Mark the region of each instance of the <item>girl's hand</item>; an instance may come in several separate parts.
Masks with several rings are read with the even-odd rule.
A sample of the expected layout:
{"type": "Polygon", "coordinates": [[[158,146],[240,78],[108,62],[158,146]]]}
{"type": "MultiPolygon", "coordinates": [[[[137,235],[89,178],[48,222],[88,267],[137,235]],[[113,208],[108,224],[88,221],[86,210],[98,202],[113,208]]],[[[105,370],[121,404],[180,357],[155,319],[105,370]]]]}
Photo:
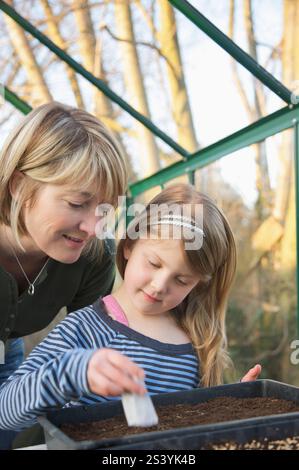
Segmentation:
{"type": "Polygon", "coordinates": [[[87,373],[87,379],[89,387],[92,393],[99,395],[110,396],[118,396],[126,392],[136,393],[141,395],[147,393],[144,387],[136,382],[136,378],[143,380],[145,375],[143,370],[127,357],[116,351],[111,349],[104,348],[96,351],[91,357],[88,364],[87,373]]]}
{"type": "Polygon", "coordinates": [[[262,368],[260,364],[258,364],[253,367],[253,368],[249,370],[245,376],[241,379],[241,382],[253,381],[257,379],[259,376],[261,372],[262,368]]]}

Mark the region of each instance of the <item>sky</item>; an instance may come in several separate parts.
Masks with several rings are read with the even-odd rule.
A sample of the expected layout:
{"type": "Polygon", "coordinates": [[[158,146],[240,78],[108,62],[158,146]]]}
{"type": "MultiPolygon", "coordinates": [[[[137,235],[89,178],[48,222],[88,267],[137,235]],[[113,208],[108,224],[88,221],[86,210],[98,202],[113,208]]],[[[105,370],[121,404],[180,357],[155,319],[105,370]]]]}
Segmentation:
{"type": "MultiPolygon", "coordinates": [[[[187,87],[189,95],[196,132],[201,149],[225,137],[250,124],[234,82],[231,70],[230,56],[187,20],[181,13],[177,12],[178,30],[187,87]]],[[[282,0],[254,0],[253,5],[255,13],[255,23],[258,40],[261,45],[258,50],[261,64],[265,61],[270,51],[269,46],[278,44],[282,34],[282,0]]],[[[253,204],[256,194],[254,187],[255,170],[252,148],[248,148],[223,158],[219,164],[223,176],[242,196],[248,205],[253,204]]],[[[228,24],[228,0],[192,0],[191,3],[220,28],[223,32],[227,32],[228,24]]],[[[152,93],[150,105],[154,122],[159,125],[167,127],[163,129],[171,134],[174,130],[172,123],[166,122],[159,105],[159,89],[152,93]]],[[[279,135],[267,140],[271,181],[274,186],[278,167],[278,161],[279,135]]],[[[60,75],[59,70],[53,76],[53,88],[55,85],[55,99],[72,104],[72,94],[64,84],[64,74],[60,75]]],[[[239,46],[246,47],[246,42],[241,8],[243,0],[236,0],[236,35],[235,40],[239,46]]],[[[268,109],[269,113],[285,106],[285,104],[271,92],[269,92],[268,109]]],[[[14,124],[14,119],[0,127],[0,137],[2,141],[14,124]]],[[[248,72],[240,68],[240,72],[245,88],[249,90],[251,77],[248,72]]],[[[115,82],[115,92],[122,93],[121,85],[115,82]]],[[[138,155],[138,144],[132,147],[132,155],[138,155]]],[[[83,88],[88,95],[90,89],[85,82],[83,88]]],[[[274,70],[278,80],[280,70],[274,70]]],[[[138,156],[135,164],[138,171],[138,156]]],[[[20,113],[16,113],[17,119],[20,113]]]]}
{"type": "MultiPolygon", "coordinates": [[[[196,130],[202,147],[215,142],[250,124],[233,79],[229,55],[203,33],[194,26],[187,28],[187,20],[180,15],[180,37],[183,42],[189,43],[190,47],[183,49],[188,89],[191,97],[191,104],[196,130]]],[[[247,148],[225,157],[219,163],[223,177],[242,195],[248,204],[252,204],[257,196],[254,186],[255,170],[252,148],[247,148]]],[[[282,5],[280,1],[272,0],[252,1],[256,11],[256,31],[259,42],[263,44],[278,44],[282,34],[282,5]]],[[[227,2],[222,0],[206,2],[198,0],[190,1],[195,8],[201,7],[201,12],[220,29],[226,33],[228,29],[228,13],[227,2]]],[[[278,167],[279,135],[267,140],[267,152],[270,158],[269,165],[271,182],[274,186],[278,167]]],[[[236,35],[235,42],[241,47],[246,49],[246,40],[241,8],[243,0],[236,0],[236,35]]],[[[273,112],[286,105],[269,90],[268,113],[273,112]]],[[[251,80],[250,74],[239,65],[240,72],[245,88],[251,80]]],[[[259,51],[261,64],[266,60],[270,49],[266,47],[260,47],[259,51]]],[[[280,79],[279,74],[275,69],[276,78],[280,79]]]]}

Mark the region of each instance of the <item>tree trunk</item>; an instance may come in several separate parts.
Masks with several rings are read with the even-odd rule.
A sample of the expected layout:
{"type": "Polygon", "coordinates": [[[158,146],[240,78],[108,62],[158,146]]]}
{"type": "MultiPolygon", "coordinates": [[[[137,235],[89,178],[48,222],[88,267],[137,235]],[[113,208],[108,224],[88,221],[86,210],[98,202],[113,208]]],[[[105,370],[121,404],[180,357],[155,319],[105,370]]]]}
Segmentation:
{"type": "MultiPolygon", "coordinates": [[[[96,37],[90,12],[88,0],[74,0],[74,14],[79,32],[79,49],[83,64],[85,68],[99,78],[105,81],[104,71],[99,47],[97,47],[96,37]]],[[[95,88],[94,95],[94,109],[96,116],[102,120],[106,124],[111,128],[111,121],[113,114],[112,106],[106,95],[95,88]]]]}
{"type": "MultiPolygon", "coordinates": [[[[64,40],[59,29],[58,21],[53,12],[48,0],[39,0],[44,10],[46,18],[49,31],[49,35],[52,40],[56,45],[62,49],[67,52],[67,48],[64,40]]],[[[84,109],[84,104],[80,89],[75,72],[72,68],[65,64],[65,67],[68,78],[75,97],[77,104],[80,108],[84,109]]]]}
{"type": "Polygon", "coordinates": [[[198,148],[198,144],[195,133],[190,105],[186,87],[179,45],[177,34],[176,22],[173,8],[167,0],[159,0],[160,20],[160,32],[158,36],[161,46],[162,53],[166,60],[166,66],[171,98],[173,117],[176,124],[179,144],[190,152],[195,152],[198,148]]]}
{"type": "MultiPolygon", "coordinates": [[[[138,111],[150,119],[150,113],[138,57],[135,41],[130,5],[130,1],[126,0],[116,0],[114,4],[115,8],[115,19],[118,35],[121,39],[119,43],[122,53],[124,76],[126,87],[130,96],[130,102],[138,111]]],[[[159,155],[157,146],[153,134],[141,124],[136,122],[136,128],[137,128],[142,166],[142,173],[141,177],[146,177],[158,171],[160,167],[159,155]]]]}
{"type": "MultiPolygon", "coordinates": [[[[30,43],[23,29],[12,19],[8,15],[4,15],[4,20],[6,23],[9,37],[17,56],[18,56],[20,62],[25,71],[32,90],[32,102],[33,106],[47,102],[52,101],[52,97],[45,80],[43,74],[31,48],[30,43]]],[[[8,0],[7,3],[14,8],[13,0],[8,0]]]]}
{"type": "MultiPolygon", "coordinates": [[[[285,254],[281,259],[283,267],[287,269],[291,268],[295,269],[295,256],[293,256],[293,260],[291,264],[289,258],[290,248],[295,242],[291,242],[290,233],[294,233],[291,238],[295,237],[295,204],[294,177],[294,150],[293,131],[291,130],[283,133],[282,143],[280,157],[280,167],[278,173],[279,177],[278,182],[274,210],[274,215],[285,224],[285,234],[282,241],[282,250],[285,254]],[[291,243],[288,249],[283,248],[287,240],[287,244],[291,243]]],[[[299,75],[299,54],[297,49],[297,45],[299,40],[299,0],[285,0],[284,5],[284,37],[282,55],[283,82],[288,88],[299,75]]]]}
{"type": "MultiPolygon", "coordinates": [[[[74,0],[74,13],[79,32],[79,44],[80,54],[85,68],[103,81],[107,82],[105,70],[102,61],[101,49],[100,44],[100,39],[97,41],[90,12],[88,0],[74,0]]],[[[134,173],[130,159],[127,153],[120,134],[123,129],[117,122],[114,116],[113,107],[111,102],[102,91],[95,89],[93,102],[94,102],[93,112],[111,131],[114,135],[128,162],[129,177],[133,177],[134,173]]]]}
{"type": "MultiPolygon", "coordinates": [[[[292,83],[299,75],[299,54],[297,48],[299,37],[299,0],[284,0],[284,29],[282,49],[282,68],[283,76],[282,81],[289,88],[292,83]]],[[[274,207],[274,215],[283,222],[286,217],[289,203],[290,193],[290,184],[292,176],[293,162],[294,157],[293,153],[291,132],[287,131],[282,134],[282,143],[280,155],[279,169],[278,174],[279,176],[274,207]]]]}
{"type": "Polygon", "coordinates": [[[95,60],[95,56],[96,40],[92,20],[90,15],[89,4],[88,0],[73,0],[74,14],[78,29],[79,33],[79,48],[81,57],[85,68],[92,73],[94,69],[95,60]]]}
{"type": "MultiPolygon", "coordinates": [[[[262,221],[267,214],[268,216],[271,203],[270,182],[265,142],[260,142],[254,145],[255,156],[256,176],[256,188],[258,192],[258,196],[256,204],[256,211],[258,219],[262,221]]],[[[249,53],[254,60],[258,62],[258,58],[255,35],[254,25],[252,11],[252,4],[251,0],[243,0],[245,28],[246,29],[249,53]]],[[[254,104],[251,110],[251,114],[250,118],[251,122],[261,119],[266,113],[265,106],[265,98],[261,82],[253,77],[254,95],[254,104]]]]}
{"type": "MultiPolygon", "coordinates": [[[[255,207],[257,217],[261,224],[266,215],[269,215],[270,209],[272,203],[271,196],[270,182],[265,142],[258,142],[252,148],[254,153],[255,165],[255,182],[258,195],[255,207]]],[[[249,122],[254,122],[258,120],[266,114],[265,97],[261,83],[252,76],[252,82],[254,93],[254,102],[251,104],[238,72],[237,63],[232,57],[231,61],[233,77],[242,102],[247,113],[249,122]]],[[[249,53],[258,63],[257,49],[256,45],[254,25],[253,21],[251,0],[244,0],[243,5],[243,13],[249,53]]],[[[229,28],[228,35],[234,41],[234,28],[235,0],[230,0],[229,23],[229,28]]]]}

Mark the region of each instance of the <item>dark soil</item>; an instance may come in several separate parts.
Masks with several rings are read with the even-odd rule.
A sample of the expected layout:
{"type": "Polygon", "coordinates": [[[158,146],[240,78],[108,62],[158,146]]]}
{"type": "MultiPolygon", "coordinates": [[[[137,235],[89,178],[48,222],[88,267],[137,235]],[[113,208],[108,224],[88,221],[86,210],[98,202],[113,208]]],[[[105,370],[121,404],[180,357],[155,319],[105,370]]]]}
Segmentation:
{"type": "Polygon", "coordinates": [[[93,441],[102,439],[119,437],[146,432],[163,431],[178,428],[235,420],[285,413],[295,412],[299,412],[299,406],[293,402],[285,400],[273,398],[244,398],[221,397],[199,404],[181,404],[161,407],[157,407],[157,413],[159,417],[159,425],[147,428],[133,427],[128,427],[124,415],[95,422],[62,425],[61,430],[70,437],[76,441],[89,440],[93,441]]]}

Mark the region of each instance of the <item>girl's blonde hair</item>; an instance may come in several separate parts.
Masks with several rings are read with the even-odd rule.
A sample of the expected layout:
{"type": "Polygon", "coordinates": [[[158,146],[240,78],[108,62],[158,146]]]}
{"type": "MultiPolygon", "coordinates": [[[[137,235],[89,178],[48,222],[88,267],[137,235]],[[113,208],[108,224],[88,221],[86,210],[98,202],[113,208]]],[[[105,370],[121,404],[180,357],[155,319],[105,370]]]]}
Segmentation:
{"type": "MultiPolygon", "coordinates": [[[[186,256],[192,270],[200,275],[200,280],[180,305],[175,308],[173,312],[179,325],[188,335],[198,356],[200,371],[201,385],[207,387],[221,384],[223,380],[223,372],[226,367],[232,364],[227,353],[227,341],[225,323],[228,295],[234,279],[236,268],[236,246],[232,231],[226,218],[222,212],[209,197],[195,190],[191,185],[183,184],[176,184],[165,189],[147,204],[146,211],[149,216],[151,206],[165,204],[170,205],[189,205],[194,209],[199,203],[203,211],[203,228],[204,235],[201,248],[196,250],[185,250],[186,256]]],[[[132,247],[136,240],[131,240],[127,233],[125,237],[119,241],[116,258],[117,266],[121,276],[124,276],[127,261],[124,257],[124,246],[132,247]]],[[[150,219],[147,217],[148,222],[147,229],[150,230],[150,219]]],[[[138,231],[137,224],[134,231],[138,231]]]]}
{"type": "MultiPolygon", "coordinates": [[[[118,196],[124,194],[127,184],[127,170],[125,160],[117,143],[109,131],[98,119],[82,109],[75,108],[56,102],[52,102],[38,107],[28,114],[10,134],[3,146],[0,155],[0,223],[11,227],[17,243],[22,247],[19,236],[27,234],[22,212],[25,202],[29,201],[33,205],[39,189],[43,183],[58,184],[70,184],[80,191],[94,184],[104,200],[116,207],[118,196]],[[12,198],[10,187],[11,178],[16,170],[24,174],[23,183],[18,187],[18,198],[12,198]]],[[[103,244],[94,238],[86,247],[85,253],[93,256],[103,252],[103,244]]]]}

